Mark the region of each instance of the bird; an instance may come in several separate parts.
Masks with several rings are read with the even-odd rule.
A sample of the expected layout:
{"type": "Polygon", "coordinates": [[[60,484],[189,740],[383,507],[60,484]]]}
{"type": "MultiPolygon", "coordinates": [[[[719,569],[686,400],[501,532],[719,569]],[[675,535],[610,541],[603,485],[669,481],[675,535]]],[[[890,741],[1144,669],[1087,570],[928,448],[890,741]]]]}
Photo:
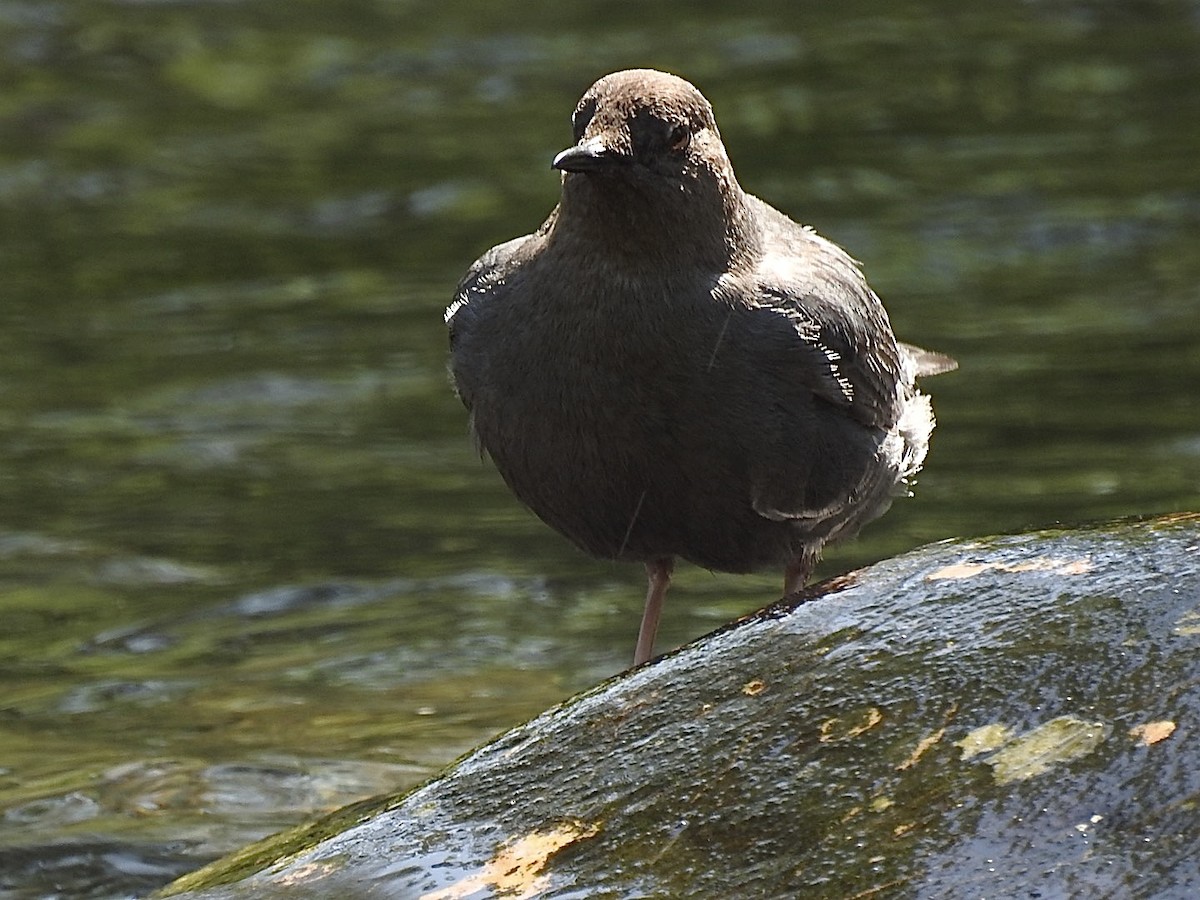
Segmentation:
{"type": "Polygon", "coordinates": [[[647,591],[633,665],[649,661],[676,559],[731,574],[782,567],[785,596],[804,588],[826,544],[853,536],[908,489],[926,456],[934,421],[930,399],[917,388],[915,379],[956,369],[953,358],[896,341],[884,306],[848,252],[741,189],[707,99],[686,79],[652,69],[630,69],[603,76],[586,91],[572,113],[573,143],[551,160],[562,176],[559,202],[536,232],[494,246],[469,267],[446,311],[452,387],[468,412],[469,431],[518,500],[552,528],[594,557],[644,563],[647,591]]]}

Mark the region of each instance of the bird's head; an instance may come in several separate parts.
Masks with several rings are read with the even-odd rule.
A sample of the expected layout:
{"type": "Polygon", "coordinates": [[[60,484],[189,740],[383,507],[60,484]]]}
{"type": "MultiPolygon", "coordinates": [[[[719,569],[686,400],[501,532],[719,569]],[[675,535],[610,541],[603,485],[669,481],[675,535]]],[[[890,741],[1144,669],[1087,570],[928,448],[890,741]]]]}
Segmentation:
{"type": "Polygon", "coordinates": [[[566,173],[621,175],[643,178],[646,174],[678,179],[697,166],[728,165],[710,104],[694,86],[679,77],[653,70],[640,69],[617,72],[600,79],[581,98],[571,118],[576,143],[556,156],[552,166],[566,173]]]}
{"type": "Polygon", "coordinates": [[[686,217],[699,240],[703,234],[723,241],[729,223],[741,205],[741,193],[720,136],[710,103],[692,84],[676,76],[649,69],[619,71],[601,78],[582,96],[572,116],[575,144],[555,156],[552,166],[563,172],[563,213],[596,220],[616,219],[634,227],[641,241],[686,217]]]}

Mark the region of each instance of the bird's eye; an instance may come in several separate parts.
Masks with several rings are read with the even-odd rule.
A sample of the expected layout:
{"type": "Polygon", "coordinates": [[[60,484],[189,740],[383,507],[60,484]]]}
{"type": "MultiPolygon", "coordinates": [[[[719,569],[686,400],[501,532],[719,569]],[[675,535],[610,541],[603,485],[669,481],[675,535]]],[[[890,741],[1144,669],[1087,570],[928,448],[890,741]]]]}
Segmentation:
{"type": "Polygon", "coordinates": [[[685,124],[681,124],[675,126],[670,133],[668,141],[669,150],[676,152],[680,152],[686,149],[689,145],[691,134],[690,130],[685,124]]]}
{"type": "Polygon", "coordinates": [[[596,101],[590,98],[586,98],[579,103],[572,116],[572,124],[574,137],[577,142],[581,139],[596,110],[596,101]]]}

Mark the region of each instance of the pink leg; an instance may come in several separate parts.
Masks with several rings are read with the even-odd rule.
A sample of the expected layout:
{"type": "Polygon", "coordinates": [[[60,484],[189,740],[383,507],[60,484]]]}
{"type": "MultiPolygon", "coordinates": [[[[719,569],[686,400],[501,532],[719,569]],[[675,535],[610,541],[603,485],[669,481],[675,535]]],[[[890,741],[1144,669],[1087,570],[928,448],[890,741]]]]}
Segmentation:
{"type": "Polygon", "coordinates": [[[648,589],[634,657],[634,666],[648,661],[653,656],[653,647],[662,609],[671,578],[674,562],[673,557],[666,557],[645,563],[648,580],[648,589]]]}
{"type": "Polygon", "coordinates": [[[787,596],[802,590],[810,577],[816,561],[810,554],[803,552],[786,565],[783,596],[787,596]]]}

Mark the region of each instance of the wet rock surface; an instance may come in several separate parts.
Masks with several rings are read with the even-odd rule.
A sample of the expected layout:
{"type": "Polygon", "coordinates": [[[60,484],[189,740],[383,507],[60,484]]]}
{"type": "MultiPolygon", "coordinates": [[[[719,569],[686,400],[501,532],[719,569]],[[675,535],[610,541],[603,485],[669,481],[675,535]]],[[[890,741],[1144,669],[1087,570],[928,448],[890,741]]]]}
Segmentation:
{"type": "Polygon", "coordinates": [[[866,897],[1063,896],[1192,897],[1200,890],[1200,757],[1194,737],[1200,698],[1200,515],[1088,529],[938,544],[856,572],[757,613],[639,670],[620,676],[503,735],[414,792],[361,804],[250,848],[175,884],[194,897],[333,896],[451,898],[486,897],[866,897]]]}

